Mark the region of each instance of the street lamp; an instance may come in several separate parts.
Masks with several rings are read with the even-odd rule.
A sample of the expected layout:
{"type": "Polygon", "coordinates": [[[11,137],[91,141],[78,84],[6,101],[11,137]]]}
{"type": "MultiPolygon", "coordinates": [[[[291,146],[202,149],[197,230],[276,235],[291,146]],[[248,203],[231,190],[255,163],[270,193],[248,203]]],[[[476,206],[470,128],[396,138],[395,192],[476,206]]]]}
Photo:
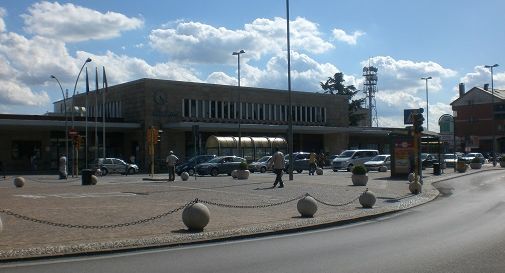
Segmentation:
{"type": "MultiPolygon", "coordinates": [[[[92,61],[92,59],[91,58],[87,58],[81,67],[76,80],[74,87],[71,103],[71,116],[72,120],[71,121],[72,125],[72,129],[74,129],[75,128],[74,123],[74,114],[75,110],[74,107],[74,99],[76,91],[76,88],[80,75],[81,74],[83,69],[86,64],[92,61]]],[[[75,170],[75,149],[72,149],[72,177],[73,177],[75,170]]]]}
{"type": "Polygon", "coordinates": [[[291,74],[290,70],[291,66],[290,55],[290,40],[289,7],[289,0],[286,0],[286,12],[287,34],[287,58],[288,80],[288,99],[289,103],[288,112],[288,141],[289,163],[290,161],[289,168],[289,181],[293,180],[293,135],[292,112],[292,107],[291,84],[291,74]]]}
{"type": "Polygon", "coordinates": [[[50,77],[56,80],[60,88],[62,93],[64,106],[65,122],[65,155],[68,159],[68,128],[67,121],[68,119],[67,114],[66,97],[60,82],[54,75],[51,75],[50,77]]]}
{"type": "Polygon", "coordinates": [[[495,65],[485,65],[485,68],[489,68],[491,73],[491,82],[492,102],[492,107],[491,105],[492,110],[491,115],[492,113],[492,127],[493,125],[492,134],[493,135],[492,142],[493,164],[493,166],[495,166],[497,165],[496,157],[495,140],[495,135],[496,123],[494,115],[494,91],[493,72],[493,68],[500,66],[497,64],[493,64],[495,65]]]}
{"type": "Polygon", "coordinates": [[[238,76],[237,75],[238,81],[238,88],[239,88],[238,92],[239,96],[238,95],[239,109],[238,128],[238,135],[239,139],[238,144],[238,148],[239,156],[243,157],[242,156],[241,143],[241,129],[242,109],[241,101],[240,82],[240,55],[246,52],[244,50],[240,50],[239,52],[235,51],[231,54],[237,56],[238,76]]]}
{"type": "Polygon", "coordinates": [[[426,84],[426,104],[427,102],[426,109],[426,120],[427,126],[426,130],[429,131],[429,108],[428,91],[428,80],[433,78],[431,76],[427,77],[423,77],[420,79],[425,80],[426,84]]]}

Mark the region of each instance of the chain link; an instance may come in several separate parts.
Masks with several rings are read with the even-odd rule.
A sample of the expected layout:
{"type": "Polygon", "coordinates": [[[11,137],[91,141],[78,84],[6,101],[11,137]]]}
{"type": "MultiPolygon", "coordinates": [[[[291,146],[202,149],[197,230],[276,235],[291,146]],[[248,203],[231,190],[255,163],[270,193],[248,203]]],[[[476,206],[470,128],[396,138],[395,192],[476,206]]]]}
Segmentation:
{"type": "Polygon", "coordinates": [[[174,213],[179,211],[195,203],[195,201],[191,201],[182,206],[167,212],[152,217],[124,223],[104,225],[87,225],[71,224],[59,223],[30,217],[13,212],[9,210],[0,210],[0,213],[4,213],[19,219],[36,223],[49,225],[51,226],[68,228],[87,229],[103,229],[124,227],[147,223],[156,220],[174,213]]]}
{"type": "Polygon", "coordinates": [[[328,203],[319,199],[318,198],[307,193],[307,194],[305,195],[310,196],[316,201],[322,204],[327,206],[336,207],[345,206],[353,203],[361,197],[364,193],[368,191],[368,189],[366,189],[363,193],[348,202],[339,204],[334,204],[328,203]]]}
{"type": "Polygon", "coordinates": [[[264,208],[282,205],[285,204],[298,200],[302,198],[307,195],[302,195],[294,198],[283,201],[276,203],[272,203],[260,205],[234,205],[221,203],[203,200],[197,200],[198,202],[210,205],[219,206],[217,207],[234,208],[264,208]]]}

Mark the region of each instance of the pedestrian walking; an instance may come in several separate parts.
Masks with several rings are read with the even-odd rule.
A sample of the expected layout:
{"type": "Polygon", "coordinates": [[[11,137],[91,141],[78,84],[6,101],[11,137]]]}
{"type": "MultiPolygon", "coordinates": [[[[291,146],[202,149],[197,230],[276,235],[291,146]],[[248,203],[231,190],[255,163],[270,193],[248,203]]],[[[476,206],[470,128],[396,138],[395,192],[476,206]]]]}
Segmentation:
{"type": "Polygon", "coordinates": [[[170,151],[169,154],[166,159],[166,163],[168,168],[169,180],[170,181],[174,181],[175,179],[175,166],[178,161],[179,160],[177,156],[174,155],[173,151],[170,151]]]}
{"type": "Polygon", "coordinates": [[[276,174],[276,178],[274,184],[273,183],[273,188],[275,188],[277,184],[279,184],[279,188],[283,188],[284,186],[282,179],[283,171],[285,167],[284,154],[277,148],[276,147],[276,152],[273,154],[272,159],[269,164],[273,169],[275,174],[276,174]]]}
{"type": "Polygon", "coordinates": [[[59,160],[59,179],[67,179],[68,174],[67,173],[67,159],[65,155],[66,154],[61,154],[59,160]]]}
{"type": "Polygon", "coordinates": [[[316,162],[317,158],[317,155],[312,151],[309,156],[309,175],[314,175],[317,166],[316,162]]]}

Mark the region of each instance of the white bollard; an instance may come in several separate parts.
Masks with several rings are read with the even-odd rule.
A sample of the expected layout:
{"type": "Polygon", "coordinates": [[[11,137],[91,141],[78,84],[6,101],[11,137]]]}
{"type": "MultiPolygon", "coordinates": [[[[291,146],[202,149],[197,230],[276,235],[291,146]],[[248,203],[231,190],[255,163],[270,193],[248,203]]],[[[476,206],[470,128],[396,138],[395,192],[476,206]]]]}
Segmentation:
{"type": "Polygon", "coordinates": [[[96,185],[98,181],[98,180],[97,176],[93,175],[91,175],[91,185],[96,185]]]}
{"type": "Polygon", "coordinates": [[[323,175],[323,169],[321,168],[317,168],[316,170],[316,174],[319,175],[323,175]]]}
{"type": "Polygon", "coordinates": [[[0,234],[3,230],[3,226],[1,216],[0,219],[0,234]]]}
{"type": "Polygon", "coordinates": [[[373,208],[373,207],[376,202],[376,198],[374,193],[370,191],[366,191],[359,197],[359,201],[363,208],[373,208]]]}
{"type": "Polygon", "coordinates": [[[204,227],[209,223],[210,219],[210,212],[208,208],[204,204],[200,203],[196,203],[187,207],[183,210],[182,217],[183,223],[187,226],[190,231],[203,231],[204,227]]]}
{"type": "Polygon", "coordinates": [[[413,182],[415,178],[415,174],[413,173],[409,173],[408,177],[408,181],[411,182],[413,182]]]}
{"type": "Polygon", "coordinates": [[[19,188],[24,186],[25,182],[25,179],[22,177],[16,177],[14,180],[14,185],[19,188]]]}
{"type": "Polygon", "coordinates": [[[307,217],[312,218],[317,211],[317,203],[313,197],[309,196],[305,196],[305,197],[299,200],[297,204],[297,209],[299,213],[300,213],[302,217],[307,217]]]}
{"type": "Polygon", "coordinates": [[[180,176],[182,180],[183,181],[187,181],[189,178],[189,173],[185,172],[182,172],[180,176]]]}
{"type": "Polygon", "coordinates": [[[414,181],[409,184],[409,189],[412,194],[416,194],[416,195],[422,192],[422,186],[418,181],[414,181]]]}

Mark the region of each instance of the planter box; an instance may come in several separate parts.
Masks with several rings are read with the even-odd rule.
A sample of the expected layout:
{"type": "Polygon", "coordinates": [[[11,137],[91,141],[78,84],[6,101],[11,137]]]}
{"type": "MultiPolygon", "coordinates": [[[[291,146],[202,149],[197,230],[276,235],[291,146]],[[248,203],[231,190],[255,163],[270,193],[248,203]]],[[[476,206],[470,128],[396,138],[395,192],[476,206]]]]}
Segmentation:
{"type": "Polygon", "coordinates": [[[505,167],[505,162],[504,161],[500,161],[500,165],[501,167],[505,167]]]}
{"type": "Polygon", "coordinates": [[[482,167],[482,163],[470,163],[470,168],[473,169],[481,169],[482,167]]]}
{"type": "Polygon", "coordinates": [[[352,177],[352,182],[354,186],[366,186],[368,181],[368,175],[359,175],[353,174],[352,177]]]}
{"type": "Polygon", "coordinates": [[[466,172],[466,171],[468,167],[464,162],[459,162],[458,161],[457,166],[456,168],[458,172],[462,173],[466,172]]]}
{"type": "Polygon", "coordinates": [[[237,178],[237,179],[241,180],[245,180],[248,179],[249,175],[250,175],[250,171],[248,170],[237,170],[236,174],[237,178]]]}

